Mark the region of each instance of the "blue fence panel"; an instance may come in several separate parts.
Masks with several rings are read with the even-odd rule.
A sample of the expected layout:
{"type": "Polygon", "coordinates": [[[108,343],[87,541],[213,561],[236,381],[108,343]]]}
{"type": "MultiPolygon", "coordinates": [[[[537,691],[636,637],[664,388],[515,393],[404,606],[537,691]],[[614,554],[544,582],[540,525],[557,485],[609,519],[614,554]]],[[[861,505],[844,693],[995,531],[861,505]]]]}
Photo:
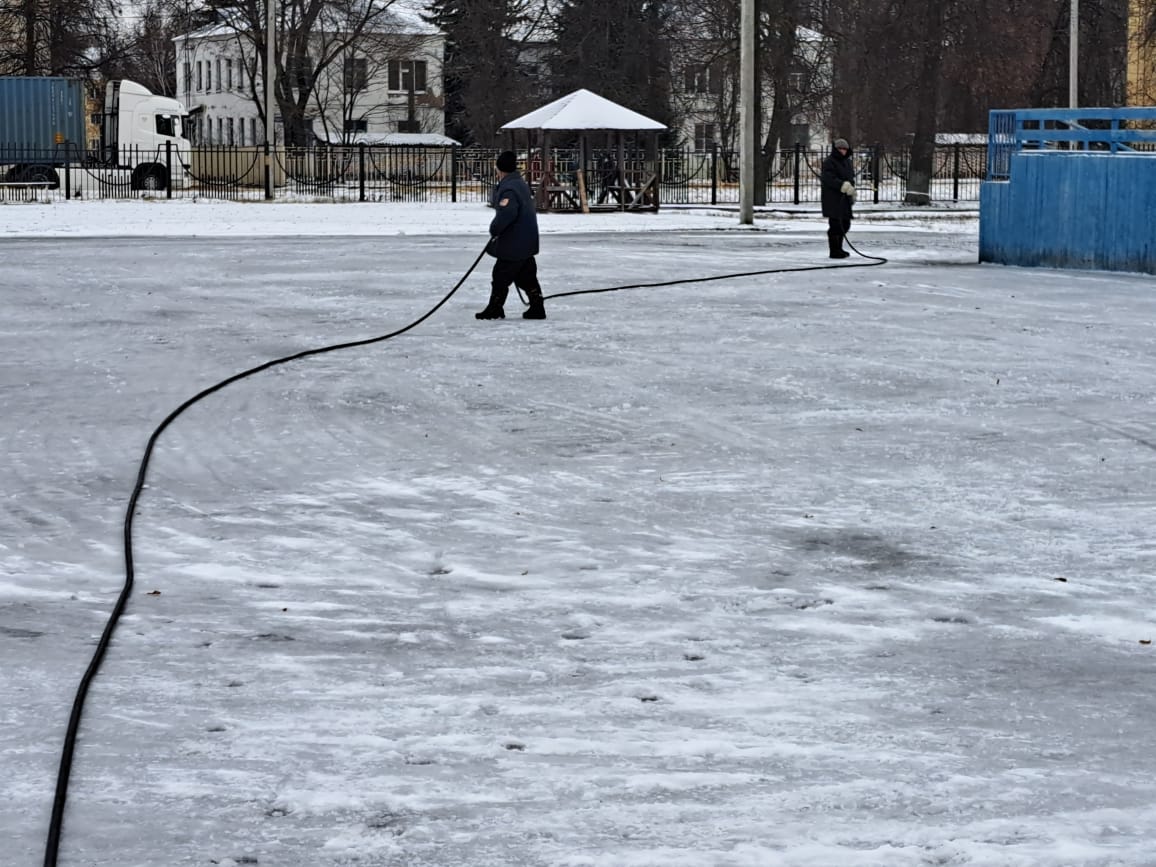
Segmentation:
{"type": "Polygon", "coordinates": [[[980,191],[980,261],[1017,265],[1086,268],[1156,273],[1156,236],[1151,217],[1151,202],[1156,200],[1156,108],[1094,109],[1040,109],[993,112],[990,119],[988,179],[980,191]]]}

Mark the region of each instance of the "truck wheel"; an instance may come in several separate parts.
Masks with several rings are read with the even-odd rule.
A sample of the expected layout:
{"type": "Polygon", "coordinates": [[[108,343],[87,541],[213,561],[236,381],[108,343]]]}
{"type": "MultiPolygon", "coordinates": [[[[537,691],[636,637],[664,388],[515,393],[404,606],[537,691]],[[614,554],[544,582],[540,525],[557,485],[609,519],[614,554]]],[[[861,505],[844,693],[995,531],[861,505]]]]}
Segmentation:
{"type": "Polygon", "coordinates": [[[20,178],[20,182],[47,183],[49,189],[58,189],[60,186],[60,180],[58,174],[51,166],[39,165],[29,165],[24,170],[20,178]]]}
{"type": "Polygon", "coordinates": [[[166,189],[168,185],[168,175],[166,170],[161,166],[153,164],[138,166],[134,171],[132,179],[132,186],[133,190],[161,191],[166,189]]]}

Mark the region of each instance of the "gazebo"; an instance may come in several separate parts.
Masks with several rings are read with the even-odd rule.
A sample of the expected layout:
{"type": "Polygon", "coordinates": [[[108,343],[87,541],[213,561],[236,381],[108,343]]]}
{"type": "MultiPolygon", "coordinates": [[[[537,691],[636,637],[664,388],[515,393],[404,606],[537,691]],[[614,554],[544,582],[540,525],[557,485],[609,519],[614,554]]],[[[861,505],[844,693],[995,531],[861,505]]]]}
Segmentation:
{"type": "Polygon", "coordinates": [[[526,179],[535,192],[537,206],[541,210],[580,210],[585,213],[595,210],[659,210],[659,190],[657,166],[659,132],[668,127],[585,89],[579,89],[502,126],[500,130],[509,134],[512,149],[517,152],[517,131],[526,131],[526,179]],[[592,204],[588,169],[592,162],[591,138],[603,138],[605,154],[598,169],[598,197],[592,204]],[[627,154],[626,137],[627,133],[646,133],[650,144],[638,153],[627,154]],[[551,145],[565,134],[571,140],[577,135],[577,154],[556,151],[551,145]],[[540,143],[535,142],[535,134],[540,135],[540,143]]]}

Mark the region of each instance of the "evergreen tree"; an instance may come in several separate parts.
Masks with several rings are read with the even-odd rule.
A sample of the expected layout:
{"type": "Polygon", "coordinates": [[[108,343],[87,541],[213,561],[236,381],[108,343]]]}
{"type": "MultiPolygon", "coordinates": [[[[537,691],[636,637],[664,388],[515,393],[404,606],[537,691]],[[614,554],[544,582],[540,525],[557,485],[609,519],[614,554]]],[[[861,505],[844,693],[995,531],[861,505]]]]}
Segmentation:
{"type": "Polygon", "coordinates": [[[666,0],[562,0],[556,17],[554,78],[556,95],[562,95],[579,88],[586,88],[663,123],[671,125],[671,78],[668,30],[672,4],[666,0]]]}
{"type": "Polygon", "coordinates": [[[526,74],[533,61],[521,53],[532,32],[532,22],[524,13],[524,3],[510,0],[434,0],[429,4],[427,20],[439,27],[446,36],[444,63],[447,134],[467,144],[493,145],[499,138],[498,127],[527,110],[533,84],[526,74]]]}

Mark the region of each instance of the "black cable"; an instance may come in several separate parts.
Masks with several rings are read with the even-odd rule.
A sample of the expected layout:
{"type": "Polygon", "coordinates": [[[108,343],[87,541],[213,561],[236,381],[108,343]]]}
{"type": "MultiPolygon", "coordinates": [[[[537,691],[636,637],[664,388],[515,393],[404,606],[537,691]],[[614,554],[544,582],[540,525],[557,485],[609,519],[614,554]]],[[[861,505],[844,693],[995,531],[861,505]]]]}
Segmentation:
{"type": "MultiPolygon", "coordinates": [[[[132,543],[133,518],[143,490],[151,457],[161,434],[186,410],[201,400],[240,380],[279,365],[315,355],[378,343],[406,333],[431,317],[459,290],[487,252],[488,243],[451,290],[426,313],[406,326],[384,335],[305,350],[266,362],[231,376],[199,392],[182,403],[157,426],[148,439],[128,505],[124,522],[125,582],[95,649],[92,659],[78,686],[64,739],[45,851],[44,867],[56,867],[68,788],[77,735],[87,692],[101,665],[115,629],[131,595],[135,576],[132,543]]],[[[555,298],[639,288],[648,288],[780,273],[872,266],[886,263],[887,259],[864,254],[848,243],[857,254],[872,261],[866,264],[826,265],[771,269],[696,278],[558,293],[544,298],[555,298]]]]}
{"type": "Polygon", "coordinates": [[[306,350],[266,362],[229,377],[199,392],[176,408],[158,425],[149,438],[141,461],[124,520],[125,583],[100,638],[91,661],[79,684],[66,731],[58,773],[55,796],[49,828],[44,863],[45,867],[56,867],[64,812],[73,756],[85,699],[92,681],[99,669],[117,624],[131,594],[134,578],[132,543],[133,518],[144,487],[148,466],[155,446],[162,432],[186,410],[204,398],[237,381],[279,365],[314,355],[377,343],[404,334],[428,319],[454,295],[477,266],[486,252],[485,247],[455,286],[435,305],[423,315],[404,327],[384,335],[306,350]]]}
{"type": "MultiPolygon", "coordinates": [[[[885,264],[889,261],[885,257],[872,256],[862,253],[847,239],[847,244],[861,257],[870,261],[863,263],[831,264],[785,268],[776,268],[703,277],[691,278],[659,282],[641,283],[597,289],[579,290],[544,296],[543,300],[588,294],[595,294],[622,290],[644,288],[654,288],[689,283],[698,283],[770,274],[851,268],[870,267],[885,264]]],[[[521,298],[521,289],[518,296],[521,298]]],[[[523,303],[528,303],[523,299],[523,303]]]]}

